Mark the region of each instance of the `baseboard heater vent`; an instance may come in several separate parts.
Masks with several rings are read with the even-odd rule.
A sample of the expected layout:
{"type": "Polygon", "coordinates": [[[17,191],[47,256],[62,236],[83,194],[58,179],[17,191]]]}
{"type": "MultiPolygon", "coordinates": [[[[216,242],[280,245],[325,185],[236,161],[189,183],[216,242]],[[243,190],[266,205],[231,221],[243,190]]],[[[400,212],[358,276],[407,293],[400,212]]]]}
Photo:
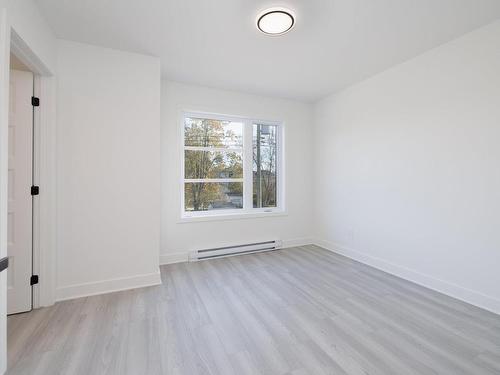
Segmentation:
{"type": "Polygon", "coordinates": [[[282,247],[282,242],[279,240],[275,240],[271,241],[268,241],[231,246],[212,248],[211,249],[197,250],[190,253],[189,260],[194,261],[239,255],[259,252],[270,251],[276,250],[282,247]]]}

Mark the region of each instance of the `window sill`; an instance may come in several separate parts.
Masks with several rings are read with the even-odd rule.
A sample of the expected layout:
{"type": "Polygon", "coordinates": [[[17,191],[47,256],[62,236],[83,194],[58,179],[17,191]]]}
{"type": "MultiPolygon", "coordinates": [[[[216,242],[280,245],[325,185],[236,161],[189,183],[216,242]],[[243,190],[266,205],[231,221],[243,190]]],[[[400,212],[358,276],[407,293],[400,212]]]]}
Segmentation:
{"type": "Polygon", "coordinates": [[[217,214],[209,214],[197,216],[187,216],[181,217],[178,222],[179,224],[184,223],[202,222],[213,221],[221,221],[240,220],[247,219],[262,218],[279,217],[288,216],[288,212],[280,210],[282,211],[262,212],[233,213],[229,214],[225,213],[217,214]]]}

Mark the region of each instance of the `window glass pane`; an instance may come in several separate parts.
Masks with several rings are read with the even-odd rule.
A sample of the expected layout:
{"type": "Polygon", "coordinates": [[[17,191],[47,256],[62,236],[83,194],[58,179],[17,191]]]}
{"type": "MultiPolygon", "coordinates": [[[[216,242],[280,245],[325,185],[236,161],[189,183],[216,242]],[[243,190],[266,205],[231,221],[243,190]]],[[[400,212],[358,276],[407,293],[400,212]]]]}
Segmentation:
{"type": "Polygon", "coordinates": [[[253,208],[270,207],[277,207],[277,126],[254,124],[253,127],[253,208]]]}
{"type": "Polygon", "coordinates": [[[198,147],[242,147],[243,133],[243,122],[225,121],[210,119],[193,118],[185,117],[184,130],[185,146],[198,147]]]}
{"type": "Polygon", "coordinates": [[[228,178],[243,178],[243,162],[241,152],[235,152],[229,151],[225,152],[211,151],[185,150],[185,179],[228,178]]]}
{"type": "Polygon", "coordinates": [[[243,182],[232,182],[230,183],[185,183],[184,194],[185,192],[185,212],[202,211],[233,209],[243,209],[243,182]]]}

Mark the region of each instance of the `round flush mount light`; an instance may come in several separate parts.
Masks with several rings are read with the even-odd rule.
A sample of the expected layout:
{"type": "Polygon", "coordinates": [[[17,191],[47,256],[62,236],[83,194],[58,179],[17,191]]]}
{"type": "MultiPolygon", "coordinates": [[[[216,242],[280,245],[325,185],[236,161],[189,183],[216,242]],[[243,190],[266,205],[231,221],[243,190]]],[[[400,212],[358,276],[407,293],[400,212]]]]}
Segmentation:
{"type": "Polygon", "coordinates": [[[257,28],[262,32],[268,35],[281,35],[291,30],[295,24],[295,17],[294,13],[290,10],[285,8],[269,8],[259,14],[257,18],[257,28]]]}

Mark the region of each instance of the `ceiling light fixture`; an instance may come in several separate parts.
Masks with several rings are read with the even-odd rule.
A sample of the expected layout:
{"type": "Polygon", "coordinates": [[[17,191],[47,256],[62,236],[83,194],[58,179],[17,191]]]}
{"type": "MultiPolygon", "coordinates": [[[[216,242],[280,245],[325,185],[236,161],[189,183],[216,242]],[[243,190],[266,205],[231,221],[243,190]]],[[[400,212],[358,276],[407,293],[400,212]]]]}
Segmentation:
{"type": "Polygon", "coordinates": [[[295,17],[292,11],[288,9],[284,8],[269,8],[258,15],[257,20],[257,28],[262,32],[268,35],[281,35],[291,30],[295,24],[295,17]]]}

